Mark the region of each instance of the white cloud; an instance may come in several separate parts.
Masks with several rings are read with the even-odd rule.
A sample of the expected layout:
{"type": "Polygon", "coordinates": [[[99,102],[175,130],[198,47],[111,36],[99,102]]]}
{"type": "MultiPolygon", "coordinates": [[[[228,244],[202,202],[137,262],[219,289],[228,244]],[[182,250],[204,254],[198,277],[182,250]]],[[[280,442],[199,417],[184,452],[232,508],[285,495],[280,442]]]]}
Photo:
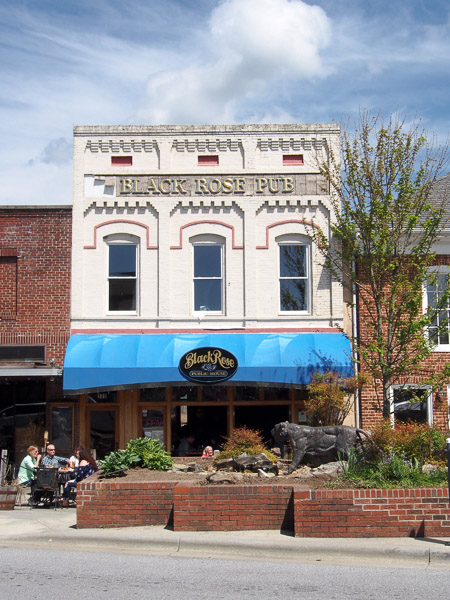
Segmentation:
{"type": "Polygon", "coordinates": [[[149,79],[147,90],[147,103],[141,107],[137,114],[137,120],[153,123],[163,123],[234,122],[236,105],[246,98],[265,93],[267,88],[283,79],[322,78],[328,73],[320,57],[320,51],[327,46],[330,36],[330,23],[322,8],[308,5],[300,0],[227,0],[212,11],[208,29],[205,33],[202,45],[193,56],[187,57],[188,65],[180,69],[163,72],[149,79]]]}

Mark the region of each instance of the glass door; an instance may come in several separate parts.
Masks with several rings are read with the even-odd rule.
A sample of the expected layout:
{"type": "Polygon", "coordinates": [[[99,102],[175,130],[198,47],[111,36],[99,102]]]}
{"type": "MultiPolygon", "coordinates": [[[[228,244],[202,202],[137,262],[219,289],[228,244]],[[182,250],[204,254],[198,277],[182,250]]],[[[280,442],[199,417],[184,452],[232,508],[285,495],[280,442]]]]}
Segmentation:
{"type": "Polygon", "coordinates": [[[99,406],[93,407],[89,406],[87,409],[88,434],[90,442],[90,449],[95,452],[96,459],[100,460],[113,451],[117,449],[118,445],[118,428],[117,407],[109,407],[99,406]]]}

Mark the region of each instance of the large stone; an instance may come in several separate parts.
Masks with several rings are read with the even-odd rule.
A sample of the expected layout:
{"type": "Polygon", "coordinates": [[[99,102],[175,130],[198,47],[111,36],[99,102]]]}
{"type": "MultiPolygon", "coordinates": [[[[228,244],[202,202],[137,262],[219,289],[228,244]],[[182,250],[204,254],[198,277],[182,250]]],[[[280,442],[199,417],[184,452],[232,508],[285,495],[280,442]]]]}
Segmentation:
{"type": "Polygon", "coordinates": [[[206,476],[207,481],[212,484],[234,484],[238,481],[234,473],[223,471],[212,473],[206,476]]]}
{"type": "Polygon", "coordinates": [[[267,457],[264,453],[249,456],[237,457],[234,458],[234,465],[236,470],[241,472],[248,470],[254,472],[258,472],[258,469],[262,469],[274,466],[271,460],[267,458],[267,457]]]}

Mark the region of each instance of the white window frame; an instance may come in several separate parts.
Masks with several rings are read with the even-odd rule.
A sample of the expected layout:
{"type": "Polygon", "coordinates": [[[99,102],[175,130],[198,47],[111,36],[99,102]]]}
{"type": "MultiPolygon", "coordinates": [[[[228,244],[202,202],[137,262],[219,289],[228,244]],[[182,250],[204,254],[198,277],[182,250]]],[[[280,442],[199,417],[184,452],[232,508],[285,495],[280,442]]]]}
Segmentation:
{"type": "Polygon", "coordinates": [[[192,299],[193,315],[200,315],[207,314],[214,315],[225,315],[225,309],[225,244],[221,241],[217,241],[213,239],[202,241],[192,241],[192,299]],[[214,246],[220,248],[220,266],[221,272],[220,277],[195,277],[195,246],[214,246]],[[200,280],[221,280],[221,308],[219,311],[215,310],[202,310],[202,307],[198,310],[195,309],[195,282],[200,280]]]}
{"type": "MultiPolygon", "coordinates": [[[[450,266],[441,265],[439,266],[430,267],[428,270],[430,274],[445,275],[450,278],[450,266]]],[[[449,344],[441,344],[439,343],[433,346],[433,352],[450,352],[450,320],[449,323],[449,344]]],[[[424,282],[423,287],[423,310],[425,314],[428,308],[428,303],[427,282],[424,282]]],[[[447,311],[450,313],[450,301],[447,311]]]]}
{"type": "Polygon", "coordinates": [[[278,262],[277,266],[278,270],[278,307],[279,313],[285,315],[310,314],[311,310],[311,275],[310,256],[311,258],[310,244],[300,241],[277,241],[278,249],[277,258],[278,262]],[[281,246],[303,246],[305,249],[305,267],[306,275],[301,277],[282,277],[280,272],[281,260],[281,246]],[[302,310],[283,310],[281,304],[281,281],[284,280],[298,280],[297,279],[306,281],[306,292],[305,296],[306,300],[306,308],[302,310]]]}
{"type": "Polygon", "coordinates": [[[391,386],[389,391],[390,407],[390,412],[391,424],[394,428],[395,424],[394,401],[394,391],[399,390],[412,389],[425,390],[428,392],[426,402],[427,400],[427,410],[426,423],[431,426],[433,425],[433,398],[432,387],[428,385],[424,385],[408,383],[406,384],[395,384],[391,386]]]}
{"type": "Polygon", "coordinates": [[[106,314],[115,316],[120,315],[137,315],[139,311],[139,242],[134,239],[109,239],[105,241],[107,246],[106,281],[106,314]],[[110,277],[109,273],[110,265],[110,247],[114,245],[115,246],[121,245],[134,246],[135,250],[135,277],[110,277]],[[113,310],[109,308],[110,300],[110,280],[115,280],[118,279],[131,279],[135,281],[135,304],[136,308],[132,310],[113,310]]]}

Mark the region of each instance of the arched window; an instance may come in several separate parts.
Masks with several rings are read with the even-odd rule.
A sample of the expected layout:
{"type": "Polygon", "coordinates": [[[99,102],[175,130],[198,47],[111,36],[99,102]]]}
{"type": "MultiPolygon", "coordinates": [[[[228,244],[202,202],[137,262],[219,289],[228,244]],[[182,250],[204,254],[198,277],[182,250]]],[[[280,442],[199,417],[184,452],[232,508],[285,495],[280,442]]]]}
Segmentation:
{"type": "Polygon", "coordinates": [[[292,311],[301,312],[305,312],[309,311],[309,303],[310,289],[309,274],[310,270],[309,263],[309,248],[308,244],[283,242],[279,244],[279,286],[280,312],[288,312],[292,311]]]}
{"type": "Polygon", "coordinates": [[[108,312],[131,312],[135,313],[137,311],[138,279],[137,265],[138,263],[138,245],[134,243],[122,241],[108,241],[108,312]]]}
{"type": "Polygon", "coordinates": [[[224,312],[224,270],[223,243],[216,241],[205,241],[193,243],[193,280],[194,312],[210,312],[221,314],[224,312]]]}

